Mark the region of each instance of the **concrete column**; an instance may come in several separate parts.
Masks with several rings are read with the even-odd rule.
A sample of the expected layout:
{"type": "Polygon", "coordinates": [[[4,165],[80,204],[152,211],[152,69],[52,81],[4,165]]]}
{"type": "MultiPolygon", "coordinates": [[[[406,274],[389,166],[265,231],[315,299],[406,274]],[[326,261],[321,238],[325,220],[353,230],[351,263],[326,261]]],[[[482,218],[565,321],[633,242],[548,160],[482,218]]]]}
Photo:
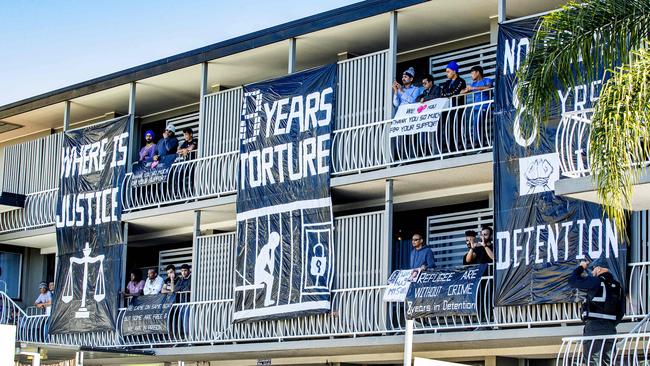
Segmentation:
{"type": "Polygon", "coordinates": [[[128,112],[130,116],[129,122],[129,126],[130,146],[127,155],[128,156],[127,161],[128,163],[127,168],[127,172],[132,172],[132,158],[136,148],[138,140],[137,136],[135,136],[136,129],[135,128],[136,99],[136,83],[131,81],[130,86],[129,97],[128,112]]]}
{"type": "MultiPolygon", "coordinates": [[[[192,271],[193,273],[198,261],[198,239],[201,235],[201,211],[197,209],[194,213],[193,236],[192,261],[192,271]]],[[[191,284],[190,301],[195,301],[196,285],[196,276],[194,273],[191,277],[191,284]]]]}
{"type": "Polygon", "coordinates": [[[206,141],[204,135],[204,123],[205,95],[209,94],[208,89],[208,62],[201,63],[200,91],[199,116],[199,120],[198,131],[200,138],[198,149],[198,156],[203,158],[203,149],[205,145],[206,141]]]}
{"type": "Polygon", "coordinates": [[[64,132],[69,130],[70,126],[70,109],[71,105],[70,101],[65,101],[64,104],[64,109],[63,126],[63,130],[64,132]]]}
{"type": "Polygon", "coordinates": [[[498,22],[500,23],[504,23],[502,22],[506,21],[506,0],[497,0],[498,2],[498,22]]]}
{"type": "Polygon", "coordinates": [[[123,292],[123,295],[126,291],[127,282],[127,278],[131,279],[127,275],[126,271],[127,271],[126,265],[127,259],[128,241],[129,223],[124,221],[123,226],[123,237],[124,247],[122,255],[121,276],[120,274],[122,294],[123,292]]]}
{"type": "Polygon", "coordinates": [[[288,63],[288,74],[293,74],[296,70],[296,38],[290,38],[289,41],[288,63]]]}
{"type": "Polygon", "coordinates": [[[406,327],[404,339],[404,359],[403,366],[412,366],[412,348],[414,328],[414,320],[410,319],[406,321],[406,327]]]}
{"type": "Polygon", "coordinates": [[[388,57],[386,65],[386,81],[385,85],[386,95],[386,105],[384,119],[388,119],[392,117],[393,108],[392,101],[392,89],[391,85],[395,78],[396,72],[397,50],[397,25],[398,15],[397,11],[391,11],[389,15],[389,42],[388,57]]]}
{"type": "Polygon", "coordinates": [[[489,17],[490,31],[490,44],[497,44],[498,40],[498,35],[499,19],[498,15],[494,15],[489,17]]]}
{"type": "Polygon", "coordinates": [[[384,243],[381,247],[385,254],[385,259],[382,264],[381,273],[383,278],[387,279],[390,274],[392,259],[392,248],[393,226],[393,179],[387,179],[385,189],[384,233],[384,243]]]}

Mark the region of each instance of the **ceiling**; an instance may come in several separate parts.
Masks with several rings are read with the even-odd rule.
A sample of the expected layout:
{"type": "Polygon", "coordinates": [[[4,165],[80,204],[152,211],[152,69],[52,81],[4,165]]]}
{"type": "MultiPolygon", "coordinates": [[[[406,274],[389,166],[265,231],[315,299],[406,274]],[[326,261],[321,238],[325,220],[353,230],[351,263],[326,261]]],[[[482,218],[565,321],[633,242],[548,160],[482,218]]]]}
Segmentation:
{"type": "MultiPolygon", "coordinates": [[[[485,33],[490,31],[490,17],[497,14],[497,0],[467,0],[460,2],[452,2],[445,0],[433,0],[403,9],[398,12],[398,52],[408,51],[485,33]]],[[[386,49],[388,45],[389,15],[384,14],[303,35],[297,38],[297,69],[301,70],[337,61],[337,53],[346,52],[361,55],[386,49]]],[[[286,40],[210,61],[208,69],[208,86],[231,87],[280,76],[286,74],[289,42],[286,40]]],[[[136,115],[142,116],[198,103],[201,69],[199,64],[137,81],[136,91],[136,115]]],[[[129,85],[124,85],[74,98],[71,102],[71,125],[115,113],[119,115],[128,114],[129,85]]],[[[62,126],[64,103],[57,103],[48,106],[5,118],[4,122],[17,124],[23,127],[0,134],[0,144],[14,143],[19,138],[62,126]]],[[[524,16],[552,9],[566,2],[558,0],[507,0],[507,18],[524,16]]]]}

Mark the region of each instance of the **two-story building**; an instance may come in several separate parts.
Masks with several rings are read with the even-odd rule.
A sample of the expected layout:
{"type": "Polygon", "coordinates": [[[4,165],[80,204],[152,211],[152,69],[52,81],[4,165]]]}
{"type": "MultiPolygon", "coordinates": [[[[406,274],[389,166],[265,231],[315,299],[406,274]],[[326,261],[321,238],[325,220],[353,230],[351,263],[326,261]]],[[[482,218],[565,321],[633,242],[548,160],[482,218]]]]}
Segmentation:
{"type": "MultiPolygon", "coordinates": [[[[451,60],[460,64],[459,75],[470,83],[470,68],[482,65],[486,77],[497,78],[496,53],[499,24],[554,10],[566,2],[545,0],[513,1],[368,0],[207,46],[0,107],[0,151],[2,194],[9,200],[0,216],[0,259],[1,323],[16,325],[20,362],[29,363],[40,352],[42,363],[82,358],[87,365],[133,364],[214,365],[353,365],[402,363],[406,328],[404,303],[385,303],[382,298],[390,272],[408,267],[412,234],[421,232],[439,267],[460,265],[466,252],[465,231],[493,225],[495,194],[493,172],[494,90],[487,99],[451,103],[445,110],[435,133],[388,137],[394,109],[391,83],[413,66],[417,85],[430,73],[438,86],[446,80],[445,68],[451,60]],[[332,128],[330,168],[336,250],[330,312],[287,319],[234,323],[234,277],[236,261],[236,210],[243,86],[333,63],[337,66],[336,111],[332,128]],[[157,268],[161,275],[168,264],[192,266],[192,288],[172,308],[169,321],[177,329],[164,335],[126,336],[120,330],[126,309],[120,307],[116,331],[61,334],[48,334],[48,315],[33,307],[40,281],[54,282],[57,250],[55,219],[64,132],[130,115],[130,163],[137,162],[145,131],[154,131],[156,141],[170,123],[182,140],[181,129],[191,127],[199,143],[195,158],[173,164],[164,182],[143,185],[134,183],[131,163],[121,186],[122,219],[127,250],[122,276],[124,288],[131,270],[145,276],[149,268],[157,268]],[[473,112],[481,109],[476,129],[473,112]],[[12,202],[13,196],[24,197],[24,202],[12,202]]],[[[491,270],[481,279],[474,315],[429,317],[414,322],[413,356],[476,365],[545,365],[555,363],[558,353],[576,345],[561,339],[582,335],[579,303],[494,306],[494,277],[491,270]]],[[[619,333],[630,333],[648,313],[648,212],[639,210],[631,217],[627,275],[629,299],[626,321],[619,326],[619,333]]],[[[563,163],[564,186],[570,186],[576,167],[563,163]]],[[[56,292],[64,285],[55,283],[56,292]]]]}

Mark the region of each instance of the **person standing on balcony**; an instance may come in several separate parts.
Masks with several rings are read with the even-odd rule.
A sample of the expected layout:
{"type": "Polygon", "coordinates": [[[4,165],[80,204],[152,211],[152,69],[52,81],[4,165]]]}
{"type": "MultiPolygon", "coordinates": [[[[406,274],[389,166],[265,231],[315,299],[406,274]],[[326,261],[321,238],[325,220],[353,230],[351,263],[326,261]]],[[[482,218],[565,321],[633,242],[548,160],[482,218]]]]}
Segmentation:
{"type": "Polygon", "coordinates": [[[39,295],[36,300],[34,304],[35,308],[43,309],[48,316],[50,312],[50,308],[52,301],[52,295],[48,289],[48,284],[45,282],[41,282],[39,285],[39,295]]]}
{"type": "Polygon", "coordinates": [[[134,296],[138,296],[143,294],[145,284],[145,280],[141,280],[141,276],[138,270],[134,270],[130,272],[130,280],[127,286],[126,290],[126,294],[134,296]]]}
{"type": "Polygon", "coordinates": [[[176,268],[173,264],[169,264],[165,270],[167,274],[167,278],[164,283],[161,289],[161,293],[165,294],[168,293],[172,293],[178,291],[177,286],[179,280],[176,274],[176,268]]]}
{"type": "Polygon", "coordinates": [[[410,256],[410,269],[416,269],[425,270],[429,268],[435,268],[435,261],[433,253],[430,249],[426,247],[422,235],[418,233],[415,233],[412,238],[412,250],[410,256]]]}
{"type": "MultiPolygon", "coordinates": [[[[616,327],[625,314],[625,294],[622,287],[609,271],[608,261],[602,257],[595,260],[592,264],[591,275],[587,272],[588,262],[582,261],[569,277],[569,285],[575,288],[586,291],[586,300],[582,307],[582,318],[585,325],[583,331],[583,336],[597,336],[617,334],[616,327]]],[[[584,363],[591,365],[609,364],[614,345],[614,340],[601,340],[586,341],[583,346],[584,363]]]]}
{"type": "Polygon", "coordinates": [[[139,162],[149,163],[153,162],[156,151],[156,145],[153,141],[155,136],[153,130],[147,130],[144,135],[145,140],[146,144],[140,149],[139,154],[139,162]]]}
{"type": "Polygon", "coordinates": [[[471,85],[462,90],[460,94],[466,94],[471,93],[472,99],[470,102],[477,104],[472,107],[472,130],[471,135],[474,141],[482,141],[478,138],[481,136],[486,137],[486,133],[481,134],[480,127],[480,121],[485,120],[490,106],[491,94],[489,90],[493,87],[493,79],[484,77],[484,71],[482,67],[477,65],[472,67],[470,73],[472,80],[471,85]]]}
{"type": "Polygon", "coordinates": [[[192,159],[195,155],[198,147],[198,144],[195,138],[193,138],[193,131],[191,127],[185,127],[183,130],[183,134],[184,138],[182,142],[177,151],[178,156],[177,161],[183,161],[192,159]]]}
{"type": "MultiPolygon", "coordinates": [[[[459,64],[455,61],[450,61],[446,67],[445,72],[448,79],[442,84],[441,89],[441,97],[451,97],[455,96],[460,95],[462,91],[466,88],[466,83],[464,79],[459,76],[459,64]]],[[[452,99],[452,106],[464,104],[458,101],[458,99],[455,103],[452,99]]]]}
{"type": "Polygon", "coordinates": [[[184,292],[191,291],[191,275],[190,266],[187,264],[183,264],[180,268],[181,276],[176,287],[177,287],[177,291],[182,291],[184,292]]]}
{"type": "Polygon", "coordinates": [[[162,278],[158,274],[157,269],[152,268],[148,270],[148,277],[145,283],[143,290],[143,295],[154,295],[160,293],[164,282],[162,278]]]}
{"type": "Polygon", "coordinates": [[[422,82],[423,90],[421,94],[416,98],[416,101],[422,103],[430,100],[435,99],[440,97],[440,86],[435,85],[433,76],[430,74],[428,74],[422,78],[422,82]]]}
{"type": "Polygon", "coordinates": [[[409,68],[403,72],[402,77],[402,85],[396,81],[394,81],[392,86],[393,90],[393,105],[397,108],[403,104],[415,103],[418,96],[422,93],[422,89],[413,85],[415,73],[413,66],[409,68]]]}
{"type": "Polygon", "coordinates": [[[477,233],[473,230],[467,230],[465,233],[466,242],[468,250],[463,259],[463,265],[471,265],[488,263],[492,263],[494,255],[493,255],[491,239],[490,228],[484,228],[481,233],[486,232],[486,236],[481,235],[481,241],[477,244],[476,239],[477,233]]]}
{"type": "MultiPolygon", "coordinates": [[[[156,148],[156,155],[153,156],[154,162],[159,162],[164,159],[165,156],[171,155],[175,155],[177,151],[179,145],[178,140],[175,135],[175,126],[172,124],[168,124],[163,134],[163,138],[157,143],[156,148]]],[[[156,167],[152,165],[152,167],[156,167]]]]}
{"type": "Polygon", "coordinates": [[[55,287],[55,283],[53,282],[49,282],[48,285],[48,289],[52,296],[54,296],[55,287]]]}

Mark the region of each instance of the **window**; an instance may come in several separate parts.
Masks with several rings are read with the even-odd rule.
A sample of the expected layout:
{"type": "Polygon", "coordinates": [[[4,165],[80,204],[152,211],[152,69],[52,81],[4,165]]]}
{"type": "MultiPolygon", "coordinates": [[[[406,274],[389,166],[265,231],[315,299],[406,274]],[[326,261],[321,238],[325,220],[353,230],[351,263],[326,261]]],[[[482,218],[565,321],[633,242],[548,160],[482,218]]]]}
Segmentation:
{"type": "Polygon", "coordinates": [[[0,252],[0,290],[6,293],[10,298],[15,299],[20,298],[20,294],[22,270],[22,254],[18,253],[4,252],[0,252]]]}

